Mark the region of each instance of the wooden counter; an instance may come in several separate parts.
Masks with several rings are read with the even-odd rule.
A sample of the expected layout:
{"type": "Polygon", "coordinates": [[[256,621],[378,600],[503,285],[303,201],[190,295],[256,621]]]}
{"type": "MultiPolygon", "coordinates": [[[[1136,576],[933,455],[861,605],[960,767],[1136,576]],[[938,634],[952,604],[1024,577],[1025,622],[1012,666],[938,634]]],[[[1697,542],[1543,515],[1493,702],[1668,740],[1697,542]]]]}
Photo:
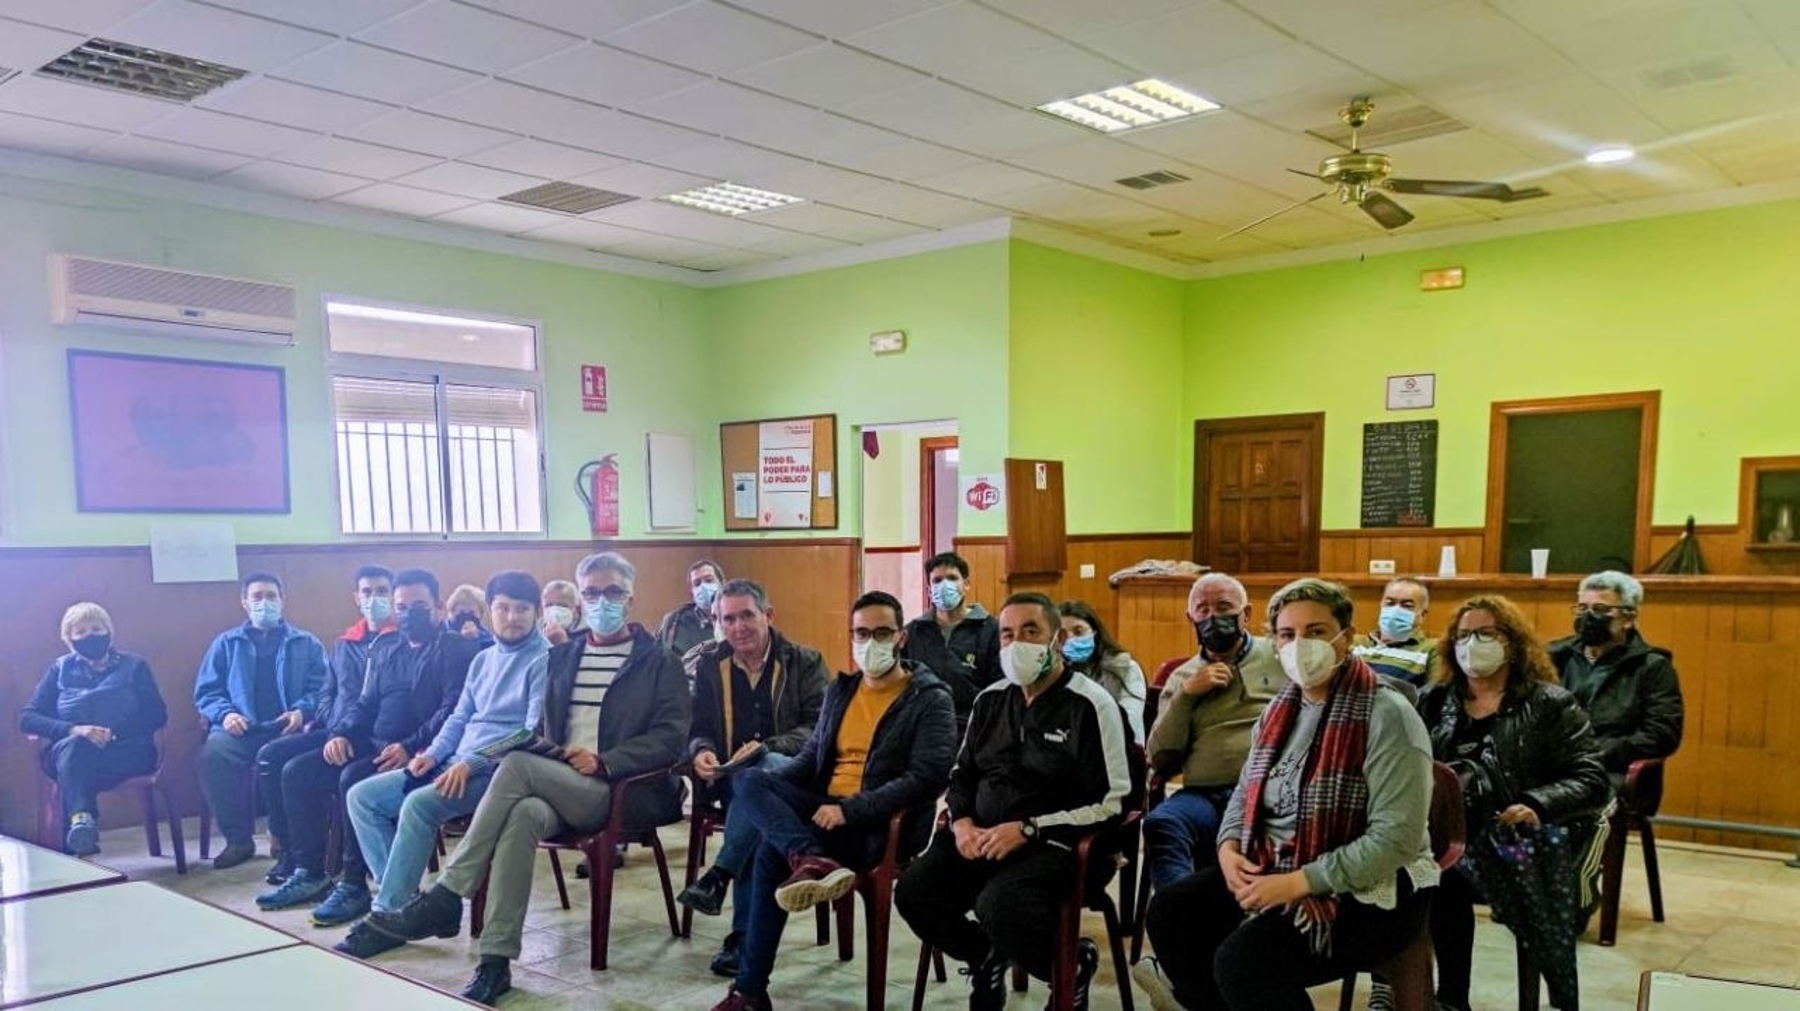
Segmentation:
{"type": "MultiPolygon", "coordinates": [[[[1644,576],[1645,598],[1638,624],[1648,641],[1673,651],[1684,693],[1686,715],[1683,747],[1669,764],[1663,814],[1800,828],[1800,577],[1644,576]]],[[[1546,640],[1570,634],[1578,576],[1471,575],[1420,579],[1433,594],[1425,627],[1436,635],[1460,603],[1476,595],[1503,595],[1520,607],[1546,640]]],[[[1118,588],[1119,640],[1151,670],[1164,658],[1193,653],[1194,636],[1184,608],[1192,579],[1154,578],[1124,582],[1118,588]]],[[[1349,587],[1356,602],[1358,628],[1372,627],[1386,577],[1358,573],[1325,575],[1349,587]]],[[[1793,848],[1790,841],[1765,837],[1660,829],[1669,838],[1780,850],[1793,848]]],[[[1289,573],[1242,576],[1260,627],[1262,608],[1272,593],[1298,576],[1289,573]]]]}

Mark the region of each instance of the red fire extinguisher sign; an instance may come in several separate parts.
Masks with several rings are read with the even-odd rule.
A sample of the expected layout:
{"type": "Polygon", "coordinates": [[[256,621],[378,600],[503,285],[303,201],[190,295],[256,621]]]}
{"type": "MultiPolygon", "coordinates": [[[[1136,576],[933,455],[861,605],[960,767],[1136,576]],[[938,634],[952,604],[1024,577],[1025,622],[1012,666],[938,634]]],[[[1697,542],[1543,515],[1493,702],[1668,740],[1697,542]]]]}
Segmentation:
{"type": "Polygon", "coordinates": [[[582,409],[587,412],[605,413],[608,409],[607,377],[605,366],[585,364],[580,367],[582,409]]]}

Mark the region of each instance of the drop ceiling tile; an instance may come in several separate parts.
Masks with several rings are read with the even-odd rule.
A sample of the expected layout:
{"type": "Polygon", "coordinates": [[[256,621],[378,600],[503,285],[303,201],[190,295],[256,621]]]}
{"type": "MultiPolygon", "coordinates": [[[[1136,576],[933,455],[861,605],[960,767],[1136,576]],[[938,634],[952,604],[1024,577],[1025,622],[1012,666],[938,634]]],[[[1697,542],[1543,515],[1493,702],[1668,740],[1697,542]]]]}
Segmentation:
{"type": "Polygon", "coordinates": [[[1003,103],[952,83],[935,79],[922,79],[914,84],[841,105],[843,114],[893,131],[928,140],[960,135],[991,122],[1003,119],[1015,111],[1003,103]]]}
{"type": "Polygon", "coordinates": [[[268,70],[320,49],[334,40],[330,34],[274,23],[262,19],[185,0],[161,0],[111,29],[110,38],[252,71],[268,70]]]}
{"type": "Polygon", "coordinates": [[[919,185],[932,190],[978,200],[986,200],[1013,190],[1028,188],[1056,181],[1043,175],[1000,163],[986,162],[980,164],[924,177],[916,181],[919,185]]]}
{"type": "Polygon", "coordinates": [[[476,6],[589,38],[598,38],[628,26],[662,14],[692,2],[692,0],[605,0],[601,2],[558,0],[468,0],[476,6]]]}
{"type": "Polygon", "coordinates": [[[750,266],[773,261],[780,258],[769,254],[740,249],[699,254],[695,256],[672,261],[673,265],[700,271],[715,271],[750,266]]]}
{"type": "Polygon", "coordinates": [[[722,138],[709,138],[697,144],[659,157],[657,162],[665,167],[715,179],[743,179],[758,175],[797,169],[808,164],[805,160],[767,149],[722,138]]]}
{"type": "Polygon", "coordinates": [[[971,2],[956,2],[937,7],[848,36],[846,41],[855,47],[934,74],[942,74],[1049,46],[1057,40],[1054,36],[971,2]]]}
{"type": "Polygon", "coordinates": [[[1394,86],[1376,76],[1357,68],[1306,43],[1294,42],[1252,54],[1209,64],[1185,62],[1166,79],[1232,109],[1243,110],[1252,103],[1297,93],[1309,96],[1308,101],[1328,110],[1342,104],[1347,97],[1359,94],[1388,94],[1394,86]]]}
{"type": "Polygon", "coordinates": [[[1574,72],[1577,68],[1567,57],[1479,0],[1462,0],[1395,17],[1366,19],[1353,26],[1327,33],[1313,40],[1321,49],[1416,92],[1504,87],[1574,72]]]}
{"type": "Polygon", "coordinates": [[[264,158],[303,146],[322,138],[318,133],[286,127],[204,109],[187,108],[138,130],[139,134],[163,140],[264,158]]]}
{"type": "Polygon", "coordinates": [[[1800,66],[1800,7],[1787,0],[1739,0],[1738,6],[1753,19],[1770,40],[1784,52],[1790,61],[1800,66]]]}
{"type": "Polygon", "coordinates": [[[888,184],[883,180],[864,174],[840,169],[827,165],[813,163],[785,171],[753,175],[737,180],[756,187],[828,203],[837,203],[850,197],[888,184]]]}
{"type": "Polygon", "coordinates": [[[1794,177],[1797,167],[1793,151],[1800,150],[1800,109],[1733,124],[1727,127],[1703,131],[1686,139],[1687,145],[1742,185],[1794,177]]]}
{"type": "Polygon", "coordinates": [[[1795,107],[1794,95],[1800,94],[1800,74],[1785,65],[1743,72],[1728,79],[1633,95],[1643,112],[1666,129],[1684,136],[1717,128],[1728,128],[1737,123],[1752,123],[1767,116],[1781,114],[1795,107]]]}
{"type": "Polygon", "coordinates": [[[449,158],[460,157],[516,139],[515,135],[410,110],[402,110],[384,116],[353,129],[341,131],[345,136],[392,145],[407,150],[449,158]]]}
{"type": "Polygon", "coordinates": [[[1028,149],[1005,159],[1010,164],[1043,174],[1078,183],[1111,185],[1117,179],[1159,170],[1181,171],[1182,167],[1171,158],[1123,143],[1113,138],[1094,137],[1074,140],[1028,149]]]}
{"type": "Polygon", "coordinates": [[[707,79],[702,75],[608,46],[589,43],[556,54],[511,71],[505,75],[508,79],[576,98],[615,107],[626,107],[691,87],[707,79]]]}
{"type": "Polygon", "coordinates": [[[735,218],[686,208],[658,201],[640,201],[601,210],[589,216],[608,223],[636,229],[653,235],[666,236],[736,248],[780,237],[781,231],[758,223],[749,216],[735,218]]]}
{"type": "Polygon", "coordinates": [[[538,129],[538,136],[583,148],[603,151],[626,159],[656,161],[663,156],[708,141],[708,134],[630,114],[595,108],[592,114],[538,129]]]}
{"type": "Polygon", "coordinates": [[[1481,181],[1515,179],[1545,169],[1544,161],[1484,132],[1471,130],[1398,145],[1389,151],[1393,158],[1394,175],[1401,177],[1481,181]]]}
{"type": "Polygon", "coordinates": [[[897,143],[873,148],[851,150],[838,155],[833,161],[839,166],[882,177],[910,182],[929,175],[939,174],[986,163],[988,159],[960,152],[924,141],[907,139],[897,143]]]}
{"type": "Polygon", "coordinates": [[[1009,111],[1003,117],[973,123],[951,124],[943,131],[933,131],[932,139],[947,146],[994,158],[1004,158],[1034,147],[1094,137],[1094,132],[1057,117],[1033,111],[1009,111]]]}
{"type": "Polygon", "coordinates": [[[904,139],[898,134],[823,111],[805,120],[779,124],[759,123],[760,136],[758,142],[798,157],[829,162],[848,153],[891,145],[904,139]]]}
{"type": "Polygon", "coordinates": [[[1020,19],[1029,21],[1047,31],[1071,38],[1082,38],[1113,26],[1141,21],[1171,12],[1193,4],[1196,0],[1112,0],[1099,4],[1091,0],[985,0],[986,4],[1020,19]]]}
{"type": "Polygon", "coordinates": [[[507,131],[540,135],[591,117],[604,118],[611,115],[610,111],[572,98],[490,78],[417,104],[416,108],[433,114],[507,131]]]}
{"type": "Polygon", "coordinates": [[[1305,133],[1280,129],[1229,110],[1221,110],[1188,120],[1126,135],[1120,139],[1139,148],[1285,193],[1295,197],[1305,196],[1319,187],[1316,183],[1284,171],[1290,169],[1313,171],[1320,159],[1340,152],[1337,147],[1305,133]]]}
{"type": "Polygon", "coordinates": [[[1254,4],[1245,3],[1260,16],[1302,39],[1314,38],[1373,20],[1421,13],[1444,5],[1452,0],[1360,0],[1353,4],[1322,4],[1314,0],[1254,0],[1254,4]]]}
{"type": "Polygon", "coordinates": [[[1007,58],[966,66],[946,75],[956,82],[1018,107],[1032,107],[1056,100],[1128,83],[1146,76],[1125,64],[1060,41],[1043,48],[1035,49],[1007,58]]]}
{"type": "Polygon", "coordinates": [[[595,220],[583,218],[563,221],[540,228],[532,229],[525,235],[529,238],[578,246],[590,249],[604,249],[622,243],[646,238],[645,233],[595,220]]]}
{"type": "Polygon", "coordinates": [[[0,86],[0,111],[9,111],[118,132],[136,130],[181,110],[180,104],[47,78],[21,74],[0,86]]]}
{"type": "Polygon", "coordinates": [[[579,37],[448,0],[433,0],[359,33],[358,40],[481,73],[498,73],[542,59],[581,42],[579,37]]]}
{"type": "MultiPolygon", "coordinates": [[[[1088,198],[1072,206],[1057,211],[1056,220],[1066,225],[1092,231],[1119,232],[1134,240],[1148,239],[1147,232],[1157,227],[1158,222],[1172,220],[1166,212],[1137,203],[1124,197],[1089,192],[1088,198]]],[[[1183,227],[1178,223],[1173,227],[1183,227]]]]}
{"type": "Polygon", "coordinates": [[[250,164],[217,177],[214,181],[223,184],[310,200],[326,199],[368,185],[369,180],[348,175],[289,165],[277,162],[264,161],[250,164]]]}
{"type": "Polygon", "coordinates": [[[63,155],[77,155],[120,134],[111,131],[64,123],[6,112],[0,112],[0,146],[63,155]]]}
{"type": "Polygon", "coordinates": [[[759,214],[757,219],[770,225],[857,244],[863,244],[929,232],[929,229],[824,204],[806,203],[759,214]]]}
{"type": "Polygon", "coordinates": [[[841,37],[901,18],[920,11],[945,4],[949,0],[858,0],[852,3],[841,0],[737,0],[738,5],[804,30],[830,37],[841,37]]]}
{"type": "Polygon", "coordinates": [[[632,108],[636,112],[650,118],[755,143],[769,144],[772,139],[786,137],[803,129],[818,114],[813,108],[723,81],[713,80],[632,108]]]}
{"type": "Polygon", "coordinates": [[[244,165],[249,160],[245,157],[142,137],[119,137],[92,148],[82,157],[92,161],[194,179],[205,179],[244,165]]]}
{"type": "Polygon", "coordinates": [[[35,69],[64,54],[87,39],[87,35],[48,28],[0,17],[0,67],[23,71],[35,69]]]}
{"type": "Polygon", "coordinates": [[[1221,0],[1212,0],[1098,32],[1081,39],[1088,47],[1141,72],[1143,76],[1160,77],[1182,67],[1211,64],[1277,49],[1291,41],[1291,37],[1248,13],[1221,0]]]}
{"type": "Polygon", "coordinates": [[[1008,191],[990,198],[990,202],[1017,212],[1056,220],[1065,212],[1074,213],[1096,196],[1088,187],[1065,182],[1056,181],[1008,191]]]}
{"type": "MultiPolygon", "coordinates": [[[[830,198],[826,202],[854,210],[920,224],[934,225],[942,218],[959,216],[971,210],[971,201],[900,183],[881,182],[865,186],[846,195],[830,198]]],[[[987,209],[986,216],[993,216],[992,209],[987,209]]]]}
{"type": "Polygon", "coordinates": [[[284,163],[376,179],[388,179],[423,168],[439,160],[431,156],[343,138],[329,137],[314,141],[302,147],[287,151],[279,159],[284,163]]]}
{"type": "Polygon", "coordinates": [[[256,75],[204,96],[195,102],[194,106],[306,130],[324,131],[352,127],[393,110],[391,106],[312,87],[256,75]]]}
{"type": "Polygon", "coordinates": [[[681,260],[720,252],[722,248],[712,244],[668,236],[643,236],[607,247],[605,251],[618,255],[657,262],[671,263],[681,260]]]}
{"type": "Polygon", "coordinates": [[[611,168],[575,177],[569,181],[583,185],[644,198],[660,196],[710,184],[720,180],[666,169],[642,163],[631,162],[611,168]]]}
{"type": "Polygon", "coordinates": [[[466,156],[461,160],[475,164],[552,179],[561,180],[626,164],[625,160],[610,155],[529,138],[511,142],[466,156]]]}
{"type": "Polygon", "coordinates": [[[1668,131],[1609,88],[1584,73],[1507,88],[1486,90],[1436,98],[1432,104],[1441,111],[1530,152],[1554,159],[1580,158],[1596,146],[1615,143],[1643,145],[1665,137],[1668,131]]]}
{"type": "Polygon", "coordinates": [[[378,183],[334,198],[335,202],[349,204],[419,218],[432,217],[467,206],[473,202],[466,198],[389,183],[378,183]]]}
{"type": "Polygon", "coordinates": [[[490,202],[474,205],[437,216],[434,220],[506,234],[517,234],[570,221],[568,216],[521,206],[490,202]]]}
{"type": "Polygon", "coordinates": [[[604,41],[624,49],[711,74],[726,74],[815,44],[815,37],[709,0],[701,0],[608,35],[604,41]]]}
{"type": "Polygon", "coordinates": [[[796,101],[823,108],[842,109],[863,99],[925,81],[925,77],[915,71],[834,43],[823,43],[733,73],[731,77],[738,82],[796,101]]]}
{"type": "Polygon", "coordinates": [[[1675,193],[1684,193],[1726,188],[1732,185],[1731,178],[1694,153],[1679,145],[1671,145],[1652,151],[1642,152],[1631,162],[1612,166],[1571,168],[1568,173],[1602,196],[1619,201],[1641,199],[1675,193]]]}
{"type": "Polygon", "coordinates": [[[3,11],[8,18],[82,34],[86,36],[105,35],[112,27],[151,4],[152,0],[7,0],[3,11]]]}
{"type": "Polygon", "coordinates": [[[445,162],[398,178],[394,181],[401,184],[448,194],[486,200],[494,199],[506,194],[543,184],[548,179],[458,162],[445,162]]]}
{"type": "Polygon", "coordinates": [[[306,0],[302,3],[294,0],[208,0],[209,4],[336,35],[348,35],[396,15],[419,4],[422,0],[306,0]]]}
{"type": "Polygon", "coordinates": [[[908,223],[927,228],[940,230],[1007,217],[1007,212],[997,207],[968,201],[960,201],[953,204],[944,204],[934,208],[912,210],[900,215],[893,215],[908,223]]]}
{"type": "MultiPolygon", "coordinates": [[[[1302,206],[1255,227],[1250,233],[1260,239],[1294,247],[1303,247],[1351,241],[1368,237],[1371,233],[1368,222],[1358,222],[1310,207],[1302,206]]],[[[1409,201],[1409,210],[1414,202],[1409,201]]]]}
{"type": "Polygon", "coordinates": [[[401,105],[412,104],[472,83],[480,79],[475,74],[350,41],[339,41],[280,69],[273,75],[284,79],[401,105]]]}
{"type": "Polygon", "coordinates": [[[1196,168],[1190,181],[1133,193],[1130,199],[1182,215],[1217,222],[1240,222],[1250,220],[1291,203],[1293,198],[1196,168]]]}
{"type": "Polygon", "coordinates": [[[780,257],[791,257],[815,254],[851,248],[854,244],[814,235],[788,232],[777,238],[754,244],[747,248],[780,257]]]}

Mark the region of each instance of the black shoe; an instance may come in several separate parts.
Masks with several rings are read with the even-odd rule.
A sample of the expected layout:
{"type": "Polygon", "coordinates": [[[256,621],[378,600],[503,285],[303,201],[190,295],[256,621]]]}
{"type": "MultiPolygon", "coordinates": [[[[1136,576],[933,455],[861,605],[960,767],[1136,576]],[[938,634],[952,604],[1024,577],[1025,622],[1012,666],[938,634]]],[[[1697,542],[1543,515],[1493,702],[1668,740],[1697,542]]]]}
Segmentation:
{"type": "MultiPolygon", "coordinates": [[[[619,844],[614,848],[613,861],[613,867],[616,871],[625,865],[625,856],[626,844],[619,844]]],[[[585,880],[590,877],[590,871],[588,863],[584,860],[577,863],[574,872],[576,878],[585,880]]]]}
{"type": "Polygon", "coordinates": [[[677,902],[700,913],[711,916],[720,915],[731,879],[715,868],[707,871],[678,894],[677,902]]]}
{"type": "Polygon", "coordinates": [[[402,946],[406,943],[404,939],[384,932],[374,927],[366,918],[352,927],[345,939],[333,946],[334,950],[361,959],[367,959],[402,946]]]}
{"type": "Polygon", "coordinates": [[[495,956],[482,956],[475,974],[460,994],[464,998],[488,1006],[494,1006],[499,998],[512,989],[509,960],[495,956]]]}
{"type": "Polygon", "coordinates": [[[256,855],[254,844],[249,842],[233,842],[228,844],[213,858],[213,868],[220,870],[229,869],[245,863],[256,855]]]}
{"type": "Polygon", "coordinates": [[[713,957],[710,963],[710,971],[716,975],[728,978],[735,978],[738,972],[739,962],[739,952],[742,936],[739,932],[733,931],[727,936],[720,949],[713,957]]]}
{"type": "Polygon", "coordinates": [[[1073,1006],[1076,1011],[1088,1011],[1090,1004],[1090,991],[1092,981],[1097,971],[1100,958],[1098,948],[1094,941],[1084,937],[1078,940],[1076,956],[1077,966],[1073,1006]]]}
{"type": "Polygon", "coordinates": [[[376,929],[406,940],[421,940],[429,937],[452,938],[460,933],[463,908],[462,897],[440,884],[412,899],[397,913],[373,912],[367,921],[376,929]]]}
{"type": "Polygon", "coordinates": [[[68,852],[77,857],[91,856],[99,853],[97,826],[93,815],[88,813],[78,813],[72,817],[65,839],[65,845],[68,852]]]}
{"type": "Polygon", "coordinates": [[[292,875],[295,868],[294,862],[289,854],[285,850],[277,857],[276,861],[265,876],[266,883],[273,886],[282,884],[292,875]]]}
{"type": "Polygon", "coordinates": [[[959,971],[970,979],[971,991],[969,999],[969,1011],[1003,1011],[1007,1001],[1010,964],[1009,960],[991,953],[980,964],[968,966],[959,971]]]}

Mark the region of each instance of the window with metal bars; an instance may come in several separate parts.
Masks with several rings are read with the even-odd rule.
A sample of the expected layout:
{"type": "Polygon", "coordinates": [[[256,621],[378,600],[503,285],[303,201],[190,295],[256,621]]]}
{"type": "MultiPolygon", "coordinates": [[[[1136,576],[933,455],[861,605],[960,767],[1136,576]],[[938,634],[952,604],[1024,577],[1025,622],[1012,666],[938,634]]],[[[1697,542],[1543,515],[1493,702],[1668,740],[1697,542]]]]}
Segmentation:
{"type": "MultiPolygon", "coordinates": [[[[442,342],[432,340],[425,314],[408,310],[396,339],[410,358],[388,361],[370,353],[372,321],[364,307],[351,306],[353,327],[337,327],[339,303],[328,303],[327,317],[332,329],[332,389],[341,529],[349,534],[434,534],[447,536],[540,533],[544,530],[539,389],[519,384],[521,368],[494,368],[492,361],[471,361],[468,336],[456,333],[471,321],[463,317],[448,317],[442,342]],[[437,369],[419,358],[437,358],[437,369]]],[[[535,332],[531,332],[527,360],[536,364],[535,332]]]]}

